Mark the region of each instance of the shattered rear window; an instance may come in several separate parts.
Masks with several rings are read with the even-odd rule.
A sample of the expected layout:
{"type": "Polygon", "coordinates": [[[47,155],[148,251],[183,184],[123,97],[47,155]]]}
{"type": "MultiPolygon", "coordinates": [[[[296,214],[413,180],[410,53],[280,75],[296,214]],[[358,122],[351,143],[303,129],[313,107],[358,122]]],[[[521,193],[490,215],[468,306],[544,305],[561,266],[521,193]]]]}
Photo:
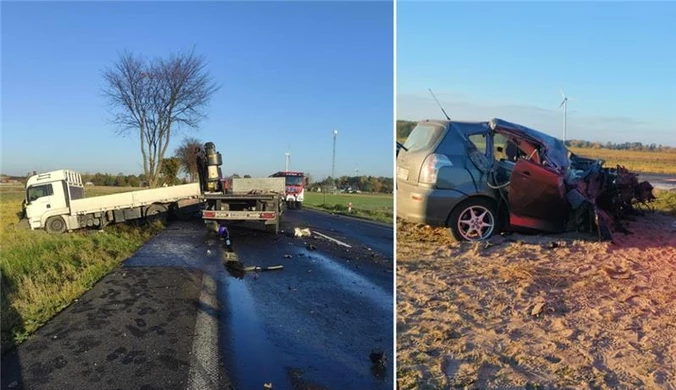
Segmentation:
{"type": "Polygon", "coordinates": [[[430,148],[439,138],[443,132],[443,128],[437,125],[425,124],[418,124],[412,131],[404,143],[405,150],[411,152],[430,148]]]}
{"type": "Polygon", "coordinates": [[[468,138],[481,153],[485,155],[487,154],[487,144],[486,135],[482,133],[481,134],[477,134],[469,135],[468,138]]]}

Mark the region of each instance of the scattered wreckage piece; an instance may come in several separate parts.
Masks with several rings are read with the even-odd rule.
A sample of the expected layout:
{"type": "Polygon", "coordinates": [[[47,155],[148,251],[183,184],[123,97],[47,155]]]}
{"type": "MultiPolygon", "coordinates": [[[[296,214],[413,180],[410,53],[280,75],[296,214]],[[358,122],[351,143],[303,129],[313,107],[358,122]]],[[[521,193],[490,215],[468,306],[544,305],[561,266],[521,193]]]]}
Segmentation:
{"type": "Polygon", "coordinates": [[[310,237],[311,235],[311,230],[308,228],[300,228],[296,227],[295,229],[294,227],[294,236],[297,237],[303,237],[305,236],[310,237]]]}

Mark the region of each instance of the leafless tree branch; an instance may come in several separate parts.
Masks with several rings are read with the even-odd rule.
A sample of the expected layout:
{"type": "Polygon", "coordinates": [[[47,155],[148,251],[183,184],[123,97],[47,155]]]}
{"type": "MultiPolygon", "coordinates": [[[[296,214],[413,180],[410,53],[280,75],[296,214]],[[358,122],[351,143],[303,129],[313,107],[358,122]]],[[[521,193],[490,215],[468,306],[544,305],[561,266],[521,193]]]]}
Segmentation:
{"type": "Polygon", "coordinates": [[[205,58],[196,55],[194,50],[173,54],[166,58],[147,60],[128,52],[121,53],[118,62],[103,71],[104,87],[102,92],[111,110],[112,123],[116,125],[118,134],[127,134],[131,132],[138,132],[140,147],[143,159],[144,172],[151,187],[156,186],[162,167],[162,162],[173,134],[181,128],[197,129],[200,122],[207,118],[205,110],[213,94],[221,88],[213,82],[206,68],[205,58]]]}

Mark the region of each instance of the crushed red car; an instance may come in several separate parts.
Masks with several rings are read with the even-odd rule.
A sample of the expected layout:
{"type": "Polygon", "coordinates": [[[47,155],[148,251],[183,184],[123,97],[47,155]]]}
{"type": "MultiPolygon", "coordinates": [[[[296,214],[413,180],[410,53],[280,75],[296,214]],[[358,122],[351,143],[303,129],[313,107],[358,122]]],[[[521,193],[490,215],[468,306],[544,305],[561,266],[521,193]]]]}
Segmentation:
{"type": "Polygon", "coordinates": [[[397,214],[404,219],[434,226],[448,226],[458,240],[484,240],[500,230],[532,230],[546,232],[583,231],[594,233],[602,240],[612,239],[613,232],[627,232],[622,221],[635,212],[634,204],[651,202],[654,198],[651,183],[638,181],[638,176],[621,166],[604,167],[604,161],[580,157],[569,151],[562,141],[539,131],[499,119],[494,119],[488,122],[420,121],[397,153],[397,214]]]}

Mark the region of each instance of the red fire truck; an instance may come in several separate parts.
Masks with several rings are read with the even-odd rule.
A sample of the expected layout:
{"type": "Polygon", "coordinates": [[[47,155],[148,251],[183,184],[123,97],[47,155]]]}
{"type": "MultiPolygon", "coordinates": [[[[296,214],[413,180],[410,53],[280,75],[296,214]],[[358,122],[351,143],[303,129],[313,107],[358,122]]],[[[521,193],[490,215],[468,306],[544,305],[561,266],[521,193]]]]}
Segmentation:
{"type": "Polygon", "coordinates": [[[272,177],[284,177],[286,183],[285,196],[286,204],[288,209],[298,209],[302,208],[306,183],[306,179],[304,176],[303,172],[283,171],[279,171],[269,176],[272,177]]]}

